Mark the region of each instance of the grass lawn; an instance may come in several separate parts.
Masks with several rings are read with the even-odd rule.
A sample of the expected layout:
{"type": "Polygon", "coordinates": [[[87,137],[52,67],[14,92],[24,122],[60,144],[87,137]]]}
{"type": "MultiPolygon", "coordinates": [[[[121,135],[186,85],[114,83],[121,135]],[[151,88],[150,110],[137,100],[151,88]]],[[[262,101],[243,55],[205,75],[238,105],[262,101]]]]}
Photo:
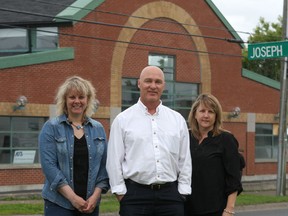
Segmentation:
{"type": "MultiPolygon", "coordinates": [[[[30,215],[37,214],[43,214],[43,203],[41,197],[16,198],[10,197],[1,200],[8,201],[10,202],[0,203],[0,215],[4,215],[23,214],[21,215],[30,214],[30,215]],[[31,202],[31,198],[33,201],[35,202],[31,202]]],[[[288,202],[288,196],[265,195],[255,194],[251,194],[244,192],[238,196],[236,206],[251,205],[267,203],[271,203],[288,202]]],[[[113,212],[118,212],[119,205],[115,197],[109,193],[102,197],[102,200],[100,208],[100,212],[104,213],[113,212]]]]}

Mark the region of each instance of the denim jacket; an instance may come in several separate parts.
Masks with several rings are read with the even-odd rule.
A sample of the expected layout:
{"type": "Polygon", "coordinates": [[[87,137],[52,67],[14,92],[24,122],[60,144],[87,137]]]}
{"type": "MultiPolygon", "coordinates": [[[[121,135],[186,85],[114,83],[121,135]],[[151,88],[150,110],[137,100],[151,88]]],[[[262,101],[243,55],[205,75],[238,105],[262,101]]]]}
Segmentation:
{"type": "MultiPolygon", "coordinates": [[[[74,136],[73,129],[67,119],[66,115],[61,115],[50,120],[45,123],[39,136],[40,157],[41,161],[42,170],[45,176],[45,181],[42,193],[42,197],[67,209],[74,209],[69,200],[68,200],[58,192],[58,188],[64,185],[69,185],[72,189],[74,188],[73,177],[73,168],[74,136]]],[[[109,188],[109,184],[108,175],[105,167],[106,165],[107,144],[106,135],[103,126],[98,122],[88,117],[84,127],[84,131],[87,142],[89,158],[89,165],[87,189],[87,198],[93,194],[95,187],[101,188],[104,194],[109,188]]]]}

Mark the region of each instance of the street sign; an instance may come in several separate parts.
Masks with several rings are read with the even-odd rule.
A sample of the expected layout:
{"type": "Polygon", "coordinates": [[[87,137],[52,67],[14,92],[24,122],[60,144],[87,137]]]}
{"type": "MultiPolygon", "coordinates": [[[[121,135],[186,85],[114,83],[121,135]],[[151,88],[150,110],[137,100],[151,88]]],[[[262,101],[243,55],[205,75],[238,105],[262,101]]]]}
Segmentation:
{"type": "Polygon", "coordinates": [[[254,60],[272,58],[277,58],[284,57],[288,56],[288,41],[281,41],[277,42],[273,42],[261,43],[248,44],[248,59],[250,60],[254,60]]]}

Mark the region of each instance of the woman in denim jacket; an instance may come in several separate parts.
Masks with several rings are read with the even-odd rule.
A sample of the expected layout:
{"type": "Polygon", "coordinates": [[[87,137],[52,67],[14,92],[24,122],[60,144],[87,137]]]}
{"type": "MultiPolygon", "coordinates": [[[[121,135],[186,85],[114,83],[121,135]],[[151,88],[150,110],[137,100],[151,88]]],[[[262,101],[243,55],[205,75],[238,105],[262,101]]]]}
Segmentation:
{"type": "Polygon", "coordinates": [[[106,154],[107,150],[106,135],[103,126],[98,122],[89,117],[95,112],[95,90],[90,82],[77,76],[74,76],[67,79],[59,88],[56,98],[58,116],[46,122],[39,136],[40,156],[42,169],[45,176],[45,181],[42,193],[45,205],[44,212],[46,216],[58,216],[89,215],[98,216],[101,193],[105,193],[109,189],[108,176],[106,170],[106,154]]]}

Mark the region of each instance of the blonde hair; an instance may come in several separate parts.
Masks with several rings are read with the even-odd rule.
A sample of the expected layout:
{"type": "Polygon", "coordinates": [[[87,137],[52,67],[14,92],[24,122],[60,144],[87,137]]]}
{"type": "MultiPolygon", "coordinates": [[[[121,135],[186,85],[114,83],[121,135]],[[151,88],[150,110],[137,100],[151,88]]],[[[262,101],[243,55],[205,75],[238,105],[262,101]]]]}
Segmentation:
{"type": "Polygon", "coordinates": [[[82,78],[78,76],[74,76],[67,78],[65,82],[60,86],[56,95],[55,101],[56,101],[57,114],[60,115],[64,114],[68,115],[68,112],[66,104],[66,97],[68,93],[72,90],[75,90],[84,95],[87,96],[87,107],[85,111],[84,112],[84,116],[91,117],[95,111],[96,99],[96,91],[91,82],[82,78]]]}
{"type": "Polygon", "coordinates": [[[197,120],[195,118],[196,111],[197,109],[201,104],[208,108],[212,109],[214,111],[215,115],[215,121],[214,126],[212,130],[213,136],[219,135],[219,134],[225,130],[222,127],[222,108],[217,98],[214,96],[210,94],[200,94],[197,98],[195,102],[193,104],[190,112],[188,118],[188,122],[190,129],[192,133],[195,138],[200,139],[201,137],[197,120]]]}

